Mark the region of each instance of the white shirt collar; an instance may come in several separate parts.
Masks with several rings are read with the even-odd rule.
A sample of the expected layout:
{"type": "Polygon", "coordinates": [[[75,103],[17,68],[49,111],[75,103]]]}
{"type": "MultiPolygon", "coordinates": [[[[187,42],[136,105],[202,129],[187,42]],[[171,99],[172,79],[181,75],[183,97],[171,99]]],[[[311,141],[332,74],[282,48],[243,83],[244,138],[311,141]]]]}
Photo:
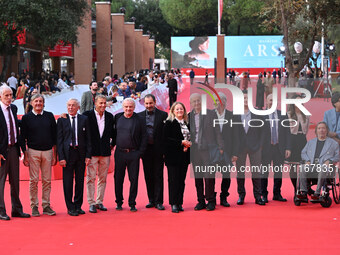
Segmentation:
{"type": "MultiPolygon", "coordinates": [[[[37,113],[36,113],[32,108],[32,113],[37,116],[39,114],[37,113]]],[[[43,111],[44,112],[43,110],[40,114],[43,115],[43,111]]]]}
{"type": "Polygon", "coordinates": [[[184,124],[184,119],[180,120],[179,119],[175,117],[175,118],[179,123],[184,124]]]}
{"type": "MultiPolygon", "coordinates": [[[[7,110],[8,106],[7,106],[1,101],[0,100],[1,107],[3,111],[6,110],[7,110]]],[[[10,105],[9,104],[9,106],[10,106],[10,105]]]]}

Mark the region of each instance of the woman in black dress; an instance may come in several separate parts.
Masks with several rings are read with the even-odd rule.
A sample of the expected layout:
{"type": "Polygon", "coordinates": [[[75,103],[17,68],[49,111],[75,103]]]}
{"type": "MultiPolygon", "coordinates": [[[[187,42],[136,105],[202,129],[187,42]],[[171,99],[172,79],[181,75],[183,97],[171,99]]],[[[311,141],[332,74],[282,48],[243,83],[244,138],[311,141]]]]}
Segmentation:
{"type": "MultiPolygon", "coordinates": [[[[290,127],[291,135],[291,156],[287,160],[290,165],[290,177],[296,193],[297,174],[296,170],[297,170],[301,160],[301,152],[307,142],[307,138],[306,137],[308,132],[309,126],[309,116],[307,116],[302,112],[301,112],[299,108],[294,105],[289,105],[288,112],[288,118],[296,121],[291,121],[290,127]]],[[[291,99],[302,99],[301,95],[296,94],[291,99]]]]}
{"type": "Polygon", "coordinates": [[[188,122],[188,116],[184,105],[179,102],[175,102],[172,106],[168,117],[165,123],[163,131],[163,136],[165,149],[164,153],[165,157],[165,165],[167,166],[168,172],[169,201],[173,213],[178,213],[179,211],[183,211],[183,197],[185,185],[185,180],[190,158],[190,154],[189,149],[191,145],[190,138],[190,134],[188,122]]]}

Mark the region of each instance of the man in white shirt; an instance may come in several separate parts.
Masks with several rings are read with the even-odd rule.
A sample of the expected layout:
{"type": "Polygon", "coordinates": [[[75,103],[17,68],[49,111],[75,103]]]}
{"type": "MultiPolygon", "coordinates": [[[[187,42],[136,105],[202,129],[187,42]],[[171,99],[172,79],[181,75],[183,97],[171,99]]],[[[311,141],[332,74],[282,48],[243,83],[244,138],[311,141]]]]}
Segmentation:
{"type": "Polygon", "coordinates": [[[66,76],[61,77],[63,78],[59,78],[57,86],[60,90],[62,90],[69,87],[66,83],[65,80],[66,82],[66,76]]]}
{"type": "Polygon", "coordinates": [[[146,76],[148,80],[147,88],[149,89],[150,88],[155,85],[154,76],[153,72],[151,70],[147,76],[146,76]]]}
{"type": "Polygon", "coordinates": [[[16,95],[17,86],[18,82],[16,78],[15,79],[15,74],[13,71],[11,74],[11,77],[8,78],[7,83],[12,90],[13,94],[14,99],[16,95]]]}

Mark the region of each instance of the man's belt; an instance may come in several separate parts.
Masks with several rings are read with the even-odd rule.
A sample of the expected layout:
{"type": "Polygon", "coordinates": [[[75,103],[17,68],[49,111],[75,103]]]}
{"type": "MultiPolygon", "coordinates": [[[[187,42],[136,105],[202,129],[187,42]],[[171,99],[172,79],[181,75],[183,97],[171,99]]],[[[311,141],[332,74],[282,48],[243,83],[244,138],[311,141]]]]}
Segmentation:
{"type": "Polygon", "coordinates": [[[118,148],[118,150],[126,153],[132,152],[137,150],[135,149],[130,149],[118,148]]]}

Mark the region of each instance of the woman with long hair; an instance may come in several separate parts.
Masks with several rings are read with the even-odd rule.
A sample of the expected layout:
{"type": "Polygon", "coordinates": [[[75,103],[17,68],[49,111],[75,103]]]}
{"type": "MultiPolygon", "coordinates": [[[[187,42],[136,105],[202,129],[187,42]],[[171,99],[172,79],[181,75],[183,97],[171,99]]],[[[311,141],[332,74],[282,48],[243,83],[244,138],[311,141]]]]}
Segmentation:
{"type": "MultiPolygon", "coordinates": [[[[296,195],[297,170],[301,160],[301,152],[306,144],[308,139],[306,138],[310,124],[309,117],[304,114],[296,105],[288,105],[288,117],[292,120],[290,124],[291,140],[291,156],[287,160],[290,165],[290,177],[295,190],[296,195]]],[[[302,99],[301,95],[295,94],[291,99],[302,99]]]]}
{"type": "Polygon", "coordinates": [[[165,150],[164,149],[165,161],[165,165],[167,166],[168,172],[169,201],[173,213],[178,213],[179,211],[183,211],[183,198],[185,186],[185,180],[188,167],[190,160],[190,154],[189,149],[191,145],[190,139],[190,135],[187,112],[184,105],[180,102],[175,102],[172,106],[168,117],[165,123],[163,131],[163,135],[165,150]]]}

